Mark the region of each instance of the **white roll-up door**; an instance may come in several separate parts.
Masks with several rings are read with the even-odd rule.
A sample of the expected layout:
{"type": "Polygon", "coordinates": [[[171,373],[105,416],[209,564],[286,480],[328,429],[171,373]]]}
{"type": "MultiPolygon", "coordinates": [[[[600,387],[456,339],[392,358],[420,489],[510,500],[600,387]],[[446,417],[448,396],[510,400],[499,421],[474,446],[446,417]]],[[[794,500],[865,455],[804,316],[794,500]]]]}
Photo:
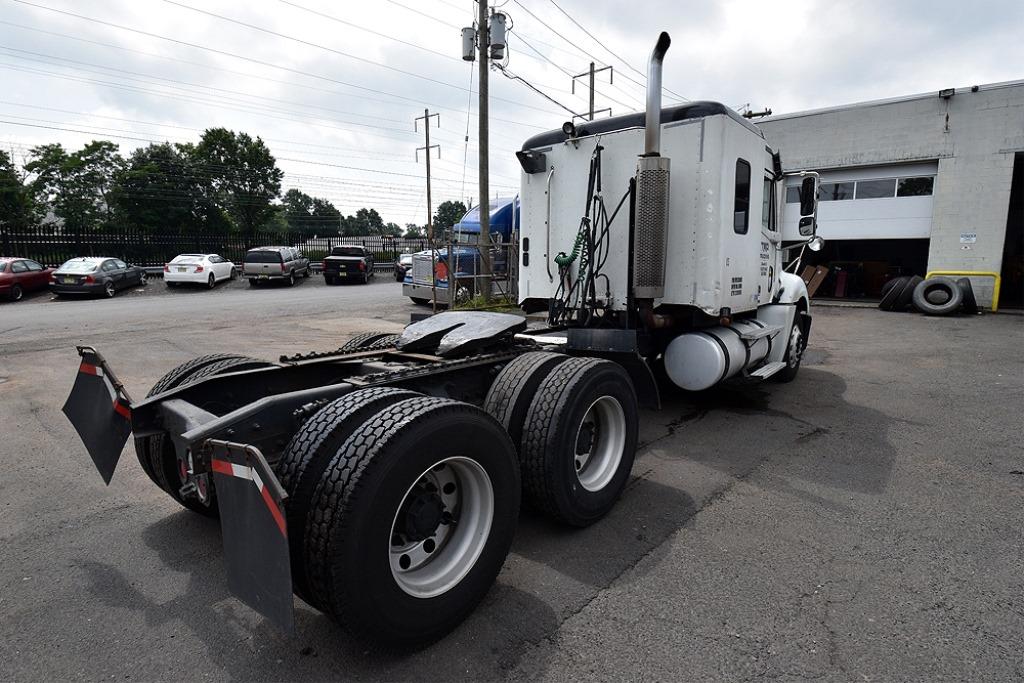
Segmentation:
{"type": "MultiPolygon", "coordinates": [[[[818,234],[827,240],[882,239],[916,239],[930,237],[937,162],[847,169],[821,172],[821,192],[819,196],[818,234]]],[[[787,182],[786,202],[783,221],[783,240],[801,240],[797,227],[799,208],[797,197],[798,177],[787,182]]]]}

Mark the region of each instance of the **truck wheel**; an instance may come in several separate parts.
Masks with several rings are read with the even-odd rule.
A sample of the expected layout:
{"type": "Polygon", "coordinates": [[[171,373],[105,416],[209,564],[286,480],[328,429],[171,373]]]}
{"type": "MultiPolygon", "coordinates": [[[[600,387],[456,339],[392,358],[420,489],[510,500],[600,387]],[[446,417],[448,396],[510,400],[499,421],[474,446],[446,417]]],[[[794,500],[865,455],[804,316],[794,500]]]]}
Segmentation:
{"type": "Polygon", "coordinates": [[[637,399],[629,376],[621,366],[610,361],[591,358],[572,358],[556,366],[538,387],[525,419],[520,454],[525,499],[537,509],[567,524],[583,527],[594,523],[611,509],[626,484],[634,460],[638,433],[638,412],[637,399]]]}
{"type": "MultiPolygon", "coordinates": [[[[210,489],[205,503],[195,498],[183,498],[180,493],[182,474],[172,441],[164,433],[135,439],[135,448],[141,467],[153,482],[186,508],[207,516],[216,517],[218,513],[214,491],[210,489]]],[[[223,373],[268,366],[270,363],[249,357],[227,354],[213,354],[188,361],[168,373],[157,382],[147,395],[149,397],[197,381],[202,378],[223,373]]]]}
{"type": "Polygon", "coordinates": [[[368,419],[341,445],[317,486],[305,533],[306,573],[319,606],[354,635],[407,647],[433,642],[459,624],[483,598],[499,572],[510,547],[519,512],[520,480],[514,449],[508,436],[494,419],[473,405],[435,397],[419,397],[394,403],[368,419]]]}
{"type": "Polygon", "coordinates": [[[530,352],[516,358],[507,364],[498,375],[489,390],[483,405],[483,409],[499,421],[508,433],[518,452],[521,448],[523,427],[529,407],[540,384],[557,365],[569,359],[568,355],[549,352],[530,352]]]}
{"type": "MultiPolygon", "coordinates": [[[[786,363],[786,367],[774,374],[771,378],[778,382],[787,383],[795,379],[798,373],[807,342],[803,330],[807,329],[801,324],[801,317],[807,314],[802,311],[798,311],[790,332],[786,351],[782,360],[786,363]]],[[[899,289],[898,285],[893,289],[899,289]]]]}
{"type": "Polygon", "coordinates": [[[356,351],[391,347],[400,335],[389,332],[374,331],[360,334],[353,337],[340,347],[338,351],[345,352],[356,351]]]}
{"type": "Polygon", "coordinates": [[[913,293],[913,305],[920,311],[926,315],[947,315],[959,310],[963,296],[958,284],[952,279],[944,277],[935,277],[921,282],[915,289],[913,293]],[[940,303],[932,303],[928,296],[934,292],[940,292],[946,295],[940,303]]]}
{"type": "Polygon", "coordinates": [[[327,404],[305,422],[291,440],[278,467],[278,477],[288,496],[286,507],[293,582],[296,594],[312,605],[317,606],[309,591],[303,561],[303,540],[312,497],[324,470],[349,436],[369,418],[397,401],[418,396],[415,392],[391,387],[372,387],[347,394],[327,404]]]}
{"type": "Polygon", "coordinates": [[[962,297],[962,308],[964,313],[973,315],[979,313],[979,309],[970,279],[966,278],[961,278],[956,281],[957,285],[961,291],[962,297]]]}

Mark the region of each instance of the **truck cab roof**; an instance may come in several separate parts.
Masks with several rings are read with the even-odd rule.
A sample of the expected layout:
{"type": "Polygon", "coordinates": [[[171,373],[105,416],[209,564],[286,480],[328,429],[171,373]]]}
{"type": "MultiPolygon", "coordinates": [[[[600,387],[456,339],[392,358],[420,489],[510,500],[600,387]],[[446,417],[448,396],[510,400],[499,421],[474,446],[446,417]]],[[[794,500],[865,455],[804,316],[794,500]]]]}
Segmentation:
{"type": "MultiPolygon", "coordinates": [[[[518,213],[519,201],[517,197],[505,197],[491,200],[489,205],[490,211],[489,229],[493,232],[499,232],[507,236],[511,233],[513,214],[516,214],[516,221],[518,225],[518,213]]],[[[471,234],[480,234],[480,205],[470,209],[459,222],[453,226],[452,231],[456,233],[471,234]]]]}

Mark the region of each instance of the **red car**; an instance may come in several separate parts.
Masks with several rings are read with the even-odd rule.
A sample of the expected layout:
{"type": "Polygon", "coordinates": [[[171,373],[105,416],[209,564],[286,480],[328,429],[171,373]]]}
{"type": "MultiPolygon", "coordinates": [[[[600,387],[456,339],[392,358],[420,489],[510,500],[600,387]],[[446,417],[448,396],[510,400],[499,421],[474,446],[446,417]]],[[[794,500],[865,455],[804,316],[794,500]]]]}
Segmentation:
{"type": "Polygon", "coordinates": [[[51,274],[55,269],[44,267],[34,260],[12,257],[0,257],[0,297],[5,297],[13,301],[19,301],[26,292],[47,288],[51,274]]]}

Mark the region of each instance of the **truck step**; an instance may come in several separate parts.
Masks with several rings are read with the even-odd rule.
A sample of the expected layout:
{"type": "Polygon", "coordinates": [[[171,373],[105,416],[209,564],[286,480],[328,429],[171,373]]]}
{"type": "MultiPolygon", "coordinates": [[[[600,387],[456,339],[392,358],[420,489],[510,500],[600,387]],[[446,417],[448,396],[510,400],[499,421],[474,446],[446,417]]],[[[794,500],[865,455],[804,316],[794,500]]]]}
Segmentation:
{"type": "Polygon", "coordinates": [[[788,365],[782,361],[768,363],[754,371],[749,373],[749,377],[763,380],[768,378],[785,368],[788,365]]]}
{"type": "Polygon", "coordinates": [[[774,335],[782,331],[782,327],[775,325],[767,325],[764,327],[739,334],[742,340],[749,341],[754,341],[761,338],[774,335]]]}

